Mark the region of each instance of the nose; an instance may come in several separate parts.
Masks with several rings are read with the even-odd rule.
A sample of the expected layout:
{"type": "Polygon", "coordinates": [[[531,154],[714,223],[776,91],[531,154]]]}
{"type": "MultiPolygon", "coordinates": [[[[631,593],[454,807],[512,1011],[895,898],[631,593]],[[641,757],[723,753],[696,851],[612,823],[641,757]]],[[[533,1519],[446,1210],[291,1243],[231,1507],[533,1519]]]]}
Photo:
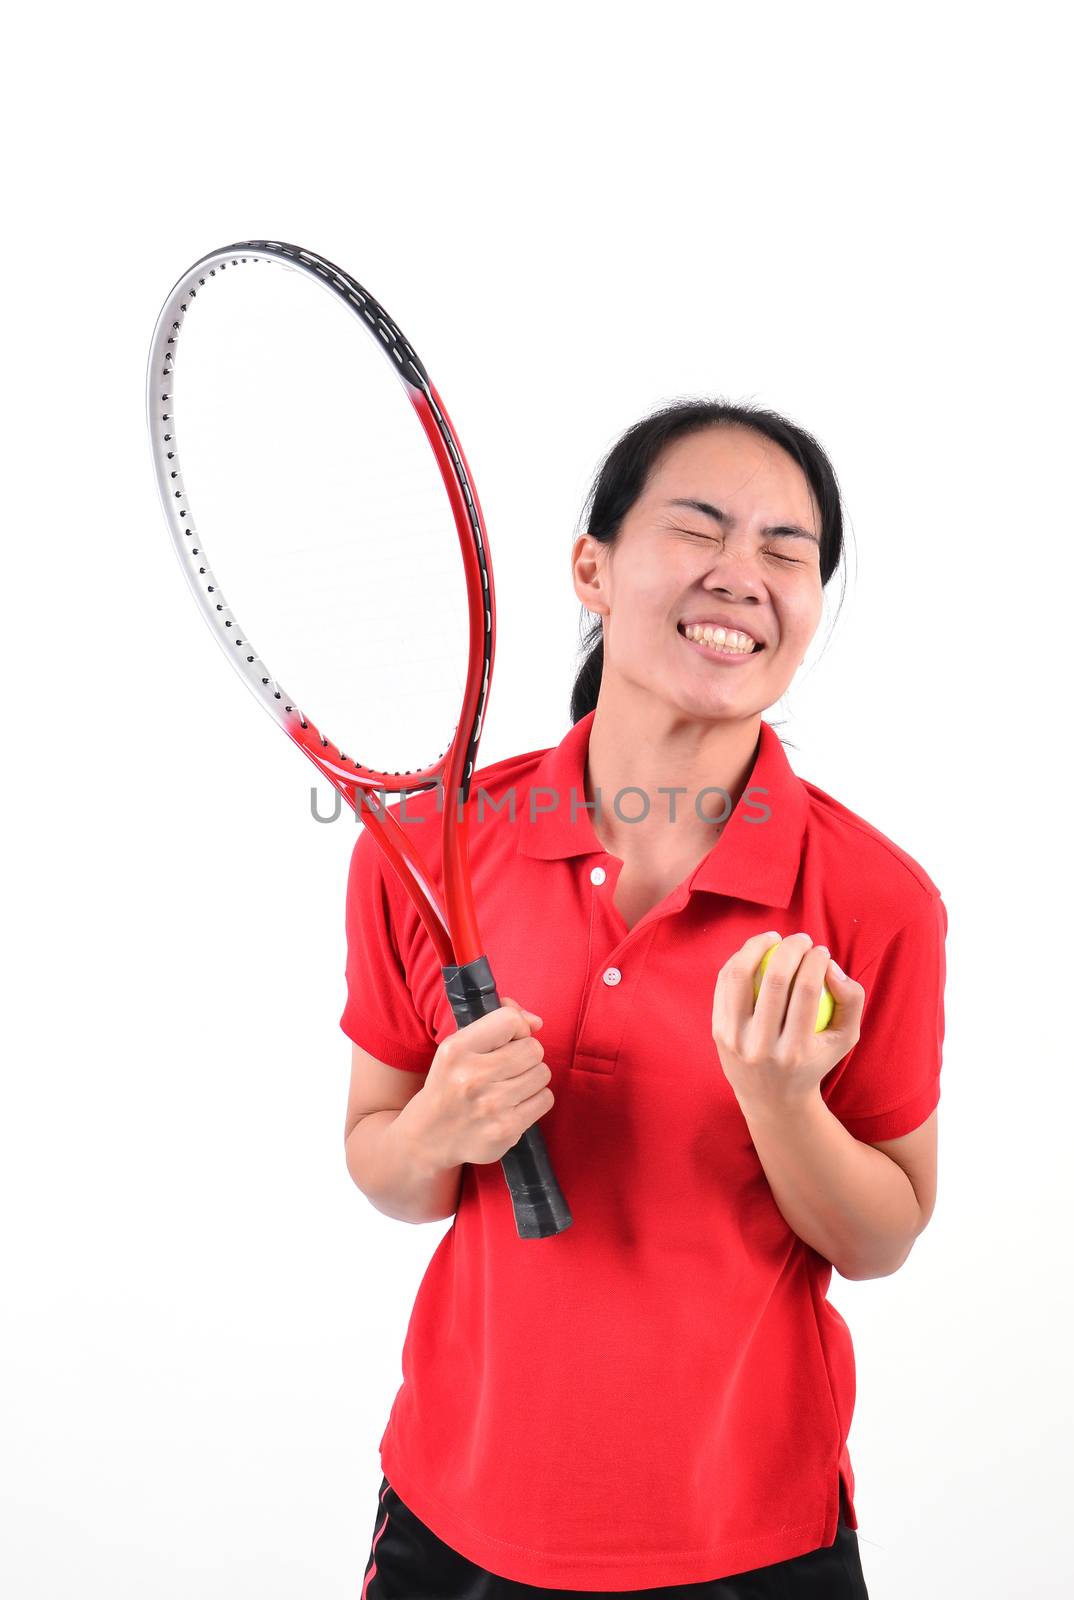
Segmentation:
{"type": "Polygon", "coordinates": [[[724,570],[711,574],[702,580],[702,588],[706,594],[725,596],[730,602],[761,603],[764,597],[763,588],[759,579],[744,568],[732,574],[724,570]]]}

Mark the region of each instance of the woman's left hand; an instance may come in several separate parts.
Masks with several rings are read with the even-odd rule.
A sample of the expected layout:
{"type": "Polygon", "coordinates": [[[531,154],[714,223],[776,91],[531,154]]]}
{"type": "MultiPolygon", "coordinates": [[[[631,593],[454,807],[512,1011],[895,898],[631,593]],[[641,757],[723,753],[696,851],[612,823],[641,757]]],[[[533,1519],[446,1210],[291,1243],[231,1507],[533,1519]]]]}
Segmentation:
{"type": "Polygon", "coordinates": [[[754,977],[764,953],[775,941],[764,932],[749,939],[721,968],[714,993],[712,1031],[723,1070],[743,1108],[787,1109],[816,1093],[822,1080],[858,1041],[866,992],[861,985],[839,973],[826,946],[817,945],[803,932],[782,938],[770,958],[754,1005],[754,977]],[[822,1032],[814,1032],[822,989],[826,981],[835,1003],[831,1023],[822,1032]]]}

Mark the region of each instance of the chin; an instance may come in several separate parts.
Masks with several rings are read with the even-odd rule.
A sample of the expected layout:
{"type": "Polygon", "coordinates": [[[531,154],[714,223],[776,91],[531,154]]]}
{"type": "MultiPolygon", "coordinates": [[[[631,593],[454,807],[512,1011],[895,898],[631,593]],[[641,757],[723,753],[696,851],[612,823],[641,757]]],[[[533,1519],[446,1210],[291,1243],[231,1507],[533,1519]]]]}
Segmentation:
{"type": "Polygon", "coordinates": [[[743,696],[728,689],[713,690],[706,693],[693,688],[682,690],[668,697],[678,711],[685,715],[700,721],[746,716],[752,714],[743,696]]]}

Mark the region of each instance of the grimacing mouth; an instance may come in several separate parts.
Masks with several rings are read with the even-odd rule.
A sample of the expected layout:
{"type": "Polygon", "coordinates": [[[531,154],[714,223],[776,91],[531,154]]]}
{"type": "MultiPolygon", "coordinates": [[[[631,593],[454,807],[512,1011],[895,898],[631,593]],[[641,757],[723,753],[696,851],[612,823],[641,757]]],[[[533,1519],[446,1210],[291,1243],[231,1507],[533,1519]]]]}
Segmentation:
{"type": "MultiPolygon", "coordinates": [[[[755,641],[753,649],[749,654],[760,653],[766,646],[760,641],[755,641]]],[[[685,628],[688,624],[682,620],[677,623],[677,631],[681,636],[685,638],[685,628]]],[[[747,629],[727,630],[730,631],[740,631],[752,637],[747,629]]]]}

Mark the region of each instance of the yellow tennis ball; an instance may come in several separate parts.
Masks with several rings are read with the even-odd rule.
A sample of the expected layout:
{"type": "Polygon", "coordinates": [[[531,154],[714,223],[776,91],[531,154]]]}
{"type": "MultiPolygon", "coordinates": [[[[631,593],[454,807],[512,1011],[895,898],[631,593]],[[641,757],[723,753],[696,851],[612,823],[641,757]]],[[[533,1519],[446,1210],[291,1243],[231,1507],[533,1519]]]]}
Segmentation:
{"type": "MultiPolygon", "coordinates": [[[[814,1032],[824,1031],[828,1027],[834,1012],[834,998],[825,983],[822,990],[814,1032]]],[[[754,976],[754,994],[755,1002],[759,995],[763,976],[772,953],[779,946],[773,945],[764,954],[754,976]]]]}

